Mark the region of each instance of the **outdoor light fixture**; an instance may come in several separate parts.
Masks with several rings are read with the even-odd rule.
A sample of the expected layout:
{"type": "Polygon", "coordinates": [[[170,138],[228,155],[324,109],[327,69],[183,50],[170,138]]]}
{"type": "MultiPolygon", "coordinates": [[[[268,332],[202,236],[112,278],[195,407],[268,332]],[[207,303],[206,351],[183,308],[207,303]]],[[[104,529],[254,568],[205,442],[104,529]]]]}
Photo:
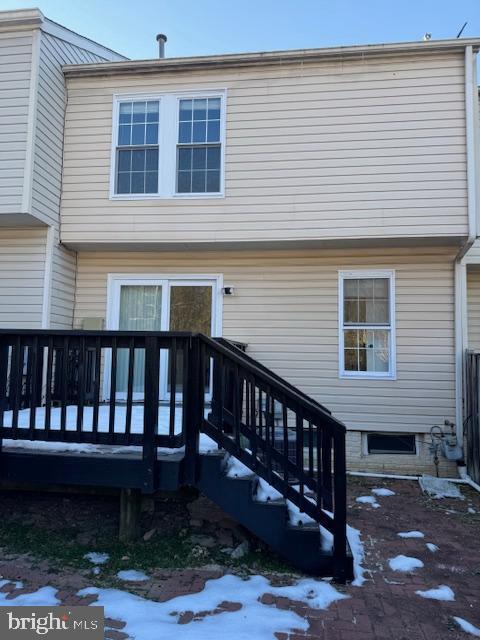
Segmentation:
{"type": "Polygon", "coordinates": [[[222,291],[224,296],[233,296],[234,294],[234,287],[232,286],[225,286],[227,287],[223,287],[222,291]]]}

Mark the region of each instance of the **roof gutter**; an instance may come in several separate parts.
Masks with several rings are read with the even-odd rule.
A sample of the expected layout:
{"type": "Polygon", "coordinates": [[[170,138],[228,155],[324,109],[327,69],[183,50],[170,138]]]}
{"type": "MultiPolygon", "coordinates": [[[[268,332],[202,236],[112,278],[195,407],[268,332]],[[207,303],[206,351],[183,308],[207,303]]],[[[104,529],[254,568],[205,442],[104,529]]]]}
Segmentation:
{"type": "Polygon", "coordinates": [[[331,59],[340,59],[371,56],[377,56],[446,51],[461,51],[468,45],[476,51],[480,48],[480,39],[476,38],[469,39],[437,40],[371,45],[360,45],[324,48],[220,55],[128,61],[123,61],[111,63],[95,63],[76,65],[65,65],[63,69],[66,77],[90,76],[134,73],[141,74],[188,71],[207,69],[245,67],[260,65],[282,65],[326,60],[331,59]]]}
{"type": "Polygon", "coordinates": [[[479,185],[480,170],[479,157],[479,125],[478,102],[478,90],[476,82],[476,52],[474,53],[472,45],[467,45],[465,49],[465,102],[466,136],[467,192],[468,236],[455,259],[455,312],[455,364],[456,434],[460,445],[463,439],[463,389],[464,355],[468,345],[467,294],[467,270],[464,257],[477,239],[480,190],[479,185]]]}

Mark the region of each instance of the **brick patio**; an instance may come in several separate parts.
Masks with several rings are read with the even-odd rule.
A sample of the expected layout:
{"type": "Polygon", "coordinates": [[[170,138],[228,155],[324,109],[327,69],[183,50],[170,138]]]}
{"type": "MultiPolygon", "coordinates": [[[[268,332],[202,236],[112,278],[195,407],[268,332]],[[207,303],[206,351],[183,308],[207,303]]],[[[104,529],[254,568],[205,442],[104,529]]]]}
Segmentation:
{"type": "MultiPolygon", "coordinates": [[[[290,608],[309,621],[309,632],[300,635],[279,633],[278,640],[297,640],[303,638],[330,640],[458,640],[472,638],[457,627],[451,616],[459,616],[480,627],[480,494],[462,486],[465,500],[432,500],[423,496],[416,482],[351,478],[349,482],[349,520],[351,525],[360,529],[366,553],[365,566],[367,582],[361,587],[339,587],[351,597],[333,604],[326,610],[314,610],[286,599],[265,595],[262,602],[281,608],[290,608]],[[408,574],[391,571],[387,559],[400,554],[413,556],[423,561],[425,567],[408,574]],[[354,502],[357,496],[370,494],[371,487],[385,486],[396,492],[395,496],[377,498],[382,507],[377,509],[354,502]],[[420,598],[415,592],[436,587],[447,584],[455,593],[455,602],[442,602],[420,598]],[[425,534],[425,538],[400,539],[397,532],[419,530],[425,534]],[[426,548],[426,541],[437,544],[440,550],[434,554],[426,548]]],[[[95,597],[79,598],[75,595],[79,589],[92,585],[85,573],[53,573],[46,562],[34,562],[29,558],[4,555],[0,562],[0,573],[4,579],[24,581],[24,591],[33,591],[42,586],[51,585],[60,590],[56,596],[65,604],[89,604],[95,597]]],[[[222,567],[207,567],[198,569],[154,571],[150,581],[129,586],[130,591],[158,601],[166,601],[175,596],[201,591],[207,579],[221,577],[222,567]]],[[[113,640],[126,638],[121,621],[109,621],[110,630],[104,636],[113,640]]],[[[225,600],[214,612],[203,612],[201,616],[239,609],[233,597],[231,602],[225,600]]],[[[194,624],[192,611],[180,615],[179,624],[194,624]]],[[[18,594],[10,583],[1,590],[18,594]]]]}

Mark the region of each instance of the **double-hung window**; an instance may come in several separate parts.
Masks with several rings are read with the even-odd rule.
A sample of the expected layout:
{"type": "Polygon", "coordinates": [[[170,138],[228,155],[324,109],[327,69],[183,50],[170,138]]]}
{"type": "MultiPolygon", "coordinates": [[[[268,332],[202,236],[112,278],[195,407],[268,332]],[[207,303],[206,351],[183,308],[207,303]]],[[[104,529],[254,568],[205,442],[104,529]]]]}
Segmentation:
{"type": "Polygon", "coordinates": [[[116,155],[116,194],[154,194],[159,192],[159,100],[121,101],[118,110],[118,121],[116,155]]]}
{"type": "Polygon", "coordinates": [[[221,143],[221,99],[217,97],[204,98],[179,99],[179,119],[177,153],[177,193],[216,193],[220,191],[221,143]]]}
{"type": "Polygon", "coordinates": [[[395,377],[395,336],[394,297],[394,272],[354,272],[340,272],[339,300],[340,336],[340,377],[362,377],[391,378],[395,377]]]}
{"type": "Polygon", "coordinates": [[[193,197],[214,197],[223,195],[224,129],[225,95],[223,91],[185,94],[172,93],[116,96],[114,102],[114,120],[113,124],[111,198],[126,199],[193,197]]]}

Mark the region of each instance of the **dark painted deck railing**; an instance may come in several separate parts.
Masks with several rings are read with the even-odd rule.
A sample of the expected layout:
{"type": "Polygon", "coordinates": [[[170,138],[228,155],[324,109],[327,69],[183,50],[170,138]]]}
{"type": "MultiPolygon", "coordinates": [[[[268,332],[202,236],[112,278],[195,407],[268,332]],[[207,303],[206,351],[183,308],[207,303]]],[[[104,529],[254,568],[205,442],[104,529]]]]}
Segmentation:
{"type": "Polygon", "coordinates": [[[158,447],[178,448],[185,445],[184,462],[185,482],[195,485],[197,476],[200,432],[206,433],[218,446],[234,456],[286,498],[333,534],[333,553],[340,567],[346,556],[346,500],[345,427],[322,406],[229,343],[197,334],[111,331],[15,331],[0,330],[0,438],[142,447],[147,490],[154,490],[158,447]]]}

